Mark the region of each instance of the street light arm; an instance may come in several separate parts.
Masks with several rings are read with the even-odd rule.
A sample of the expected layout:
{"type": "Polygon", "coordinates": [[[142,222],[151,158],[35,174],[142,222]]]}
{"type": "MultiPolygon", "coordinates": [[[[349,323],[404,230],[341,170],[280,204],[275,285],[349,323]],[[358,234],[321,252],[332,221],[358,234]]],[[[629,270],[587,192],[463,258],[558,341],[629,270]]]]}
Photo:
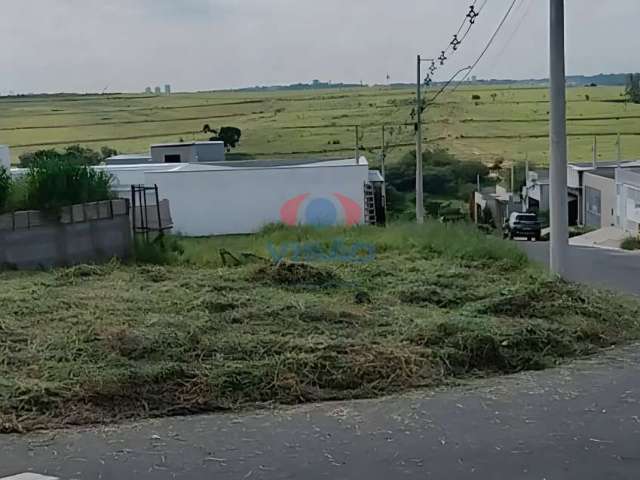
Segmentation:
{"type": "Polygon", "coordinates": [[[427,105],[432,104],[433,104],[438,97],[446,90],[455,79],[459,75],[463,72],[471,70],[472,69],[471,65],[461,69],[454,74],[436,94],[436,95],[429,100],[428,102],[427,100],[427,105]]]}

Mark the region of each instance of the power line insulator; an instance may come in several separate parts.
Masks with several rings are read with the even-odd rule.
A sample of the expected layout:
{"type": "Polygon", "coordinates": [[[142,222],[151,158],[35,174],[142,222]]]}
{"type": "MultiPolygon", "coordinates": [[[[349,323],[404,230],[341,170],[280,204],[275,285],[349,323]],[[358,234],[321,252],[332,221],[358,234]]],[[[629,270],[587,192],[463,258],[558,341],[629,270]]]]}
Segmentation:
{"type": "Polygon", "coordinates": [[[467,15],[468,20],[469,18],[469,22],[471,25],[475,24],[476,20],[479,15],[478,11],[477,13],[473,4],[471,7],[470,5],[470,10],[468,14],[467,15]]]}
{"type": "Polygon", "coordinates": [[[453,50],[456,52],[459,46],[462,42],[458,39],[458,35],[456,34],[450,44],[453,50]]]}
{"type": "Polygon", "coordinates": [[[438,58],[439,61],[441,66],[443,66],[445,62],[448,58],[446,56],[445,51],[442,51],[440,56],[438,58]]]}

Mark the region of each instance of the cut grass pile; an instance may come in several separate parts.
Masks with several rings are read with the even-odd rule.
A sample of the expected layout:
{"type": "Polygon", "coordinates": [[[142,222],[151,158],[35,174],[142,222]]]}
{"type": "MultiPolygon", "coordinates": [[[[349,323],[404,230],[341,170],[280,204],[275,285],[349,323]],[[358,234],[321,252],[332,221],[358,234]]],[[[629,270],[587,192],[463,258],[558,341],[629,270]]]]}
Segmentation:
{"type": "Polygon", "coordinates": [[[34,429],[233,409],[251,405],[372,397],[419,387],[440,385],[452,379],[541,368],[609,346],[640,338],[640,310],[637,302],[553,280],[529,264],[514,246],[478,234],[470,228],[430,224],[423,228],[402,226],[386,229],[326,230],[270,228],[255,237],[183,241],[183,262],[172,266],[83,266],[51,272],[32,273],[2,272],[0,327],[0,432],[18,432],[34,429]],[[267,244],[295,241],[327,242],[338,237],[347,242],[372,242],[377,248],[376,260],[365,263],[336,263],[292,264],[284,260],[276,264],[254,258],[255,263],[221,268],[217,248],[266,256],[267,244]]]}

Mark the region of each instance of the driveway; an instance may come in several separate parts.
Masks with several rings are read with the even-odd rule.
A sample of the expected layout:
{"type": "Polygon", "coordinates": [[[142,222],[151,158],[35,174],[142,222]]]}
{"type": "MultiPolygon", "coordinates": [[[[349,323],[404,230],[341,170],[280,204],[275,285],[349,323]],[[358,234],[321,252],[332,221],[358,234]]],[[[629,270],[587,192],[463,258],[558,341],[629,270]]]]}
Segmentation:
{"type": "MultiPolygon", "coordinates": [[[[640,253],[612,250],[590,247],[569,246],[567,279],[573,281],[628,294],[640,295],[640,253]]],[[[549,266],[549,243],[518,242],[532,260],[549,266]]]]}
{"type": "Polygon", "coordinates": [[[379,400],[327,404],[241,415],[219,415],[152,421],[126,426],[23,436],[0,436],[0,477],[31,471],[63,479],[142,480],[146,479],[243,480],[302,479],[306,480],[481,479],[526,479],[545,480],[625,479],[638,478],[640,467],[640,350],[638,346],[554,370],[483,381],[448,391],[418,393],[379,400]]]}

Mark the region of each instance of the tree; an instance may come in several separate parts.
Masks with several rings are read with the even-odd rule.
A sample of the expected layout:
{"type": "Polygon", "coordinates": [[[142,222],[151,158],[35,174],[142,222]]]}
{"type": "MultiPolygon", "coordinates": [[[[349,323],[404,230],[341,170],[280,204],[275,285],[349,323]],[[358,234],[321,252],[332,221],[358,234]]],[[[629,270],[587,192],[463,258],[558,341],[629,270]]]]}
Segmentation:
{"type": "Polygon", "coordinates": [[[491,94],[492,101],[495,102],[497,98],[497,92],[496,94],[495,92],[491,94]]]}
{"type": "Polygon", "coordinates": [[[10,194],[12,183],[12,179],[10,174],[4,167],[0,166],[0,212],[2,212],[6,204],[10,194]]]}
{"type": "Polygon", "coordinates": [[[640,103],[640,74],[629,74],[626,84],[625,95],[629,101],[636,104],[640,103]]]}
{"type": "Polygon", "coordinates": [[[236,148],[240,141],[242,135],[242,131],[236,127],[222,127],[218,130],[212,129],[208,123],[203,126],[202,132],[206,134],[212,133],[216,136],[211,137],[209,141],[222,141],[227,151],[230,151],[232,148],[236,148]]]}

